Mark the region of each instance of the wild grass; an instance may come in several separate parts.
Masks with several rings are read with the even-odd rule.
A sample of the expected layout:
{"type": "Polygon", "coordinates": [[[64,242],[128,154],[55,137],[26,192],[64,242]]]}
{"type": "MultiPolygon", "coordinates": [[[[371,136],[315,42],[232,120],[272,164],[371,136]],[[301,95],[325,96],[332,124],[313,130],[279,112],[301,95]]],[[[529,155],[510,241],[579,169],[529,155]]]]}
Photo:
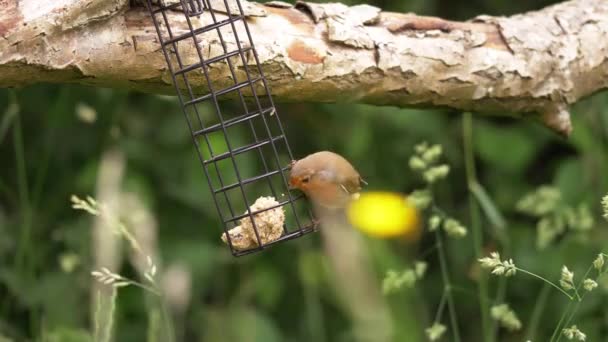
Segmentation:
{"type": "MultiPolygon", "coordinates": [[[[503,217],[476,178],[473,144],[473,118],[469,112],[463,115],[463,141],[466,181],[469,191],[470,226],[473,236],[474,254],[482,269],[488,269],[492,275],[500,277],[496,298],[491,300],[488,279],[485,273],[480,273],[476,281],[481,323],[480,328],[483,341],[495,341],[498,327],[512,332],[521,330],[524,326],[514,310],[508,304],[506,279],[520,273],[541,281],[544,285],[534,306],[526,335],[526,341],[534,341],[540,318],[543,314],[550,289],[566,297],[569,302],[553,330],[550,342],[559,341],[564,337],[569,340],[586,341],[586,334],[574,324],[577,312],[588,293],[597,288],[599,279],[608,272],[608,267],[603,267],[608,254],[600,252],[584,274],[578,277],[566,265],[562,265],[560,281],[552,281],[541,275],[517,266],[512,258],[502,259],[500,253],[495,251],[483,257],[484,236],[481,225],[482,208],[487,220],[500,230],[495,232],[502,249],[508,252],[511,248],[504,230],[506,224],[503,217]]],[[[450,276],[450,267],[445,252],[445,243],[458,243],[452,240],[464,237],[469,230],[456,220],[447,215],[433,196],[433,184],[448,177],[450,167],[445,164],[439,164],[442,153],[442,146],[423,143],[415,147],[414,154],[410,159],[410,168],[425,180],[427,186],[412,192],[411,199],[429,216],[426,230],[435,237],[435,243],[443,287],[443,292],[432,325],[425,330],[428,339],[432,341],[440,340],[446,334],[452,334],[450,341],[461,341],[457,304],[452,296],[453,290],[459,286],[453,283],[450,276]],[[446,305],[448,309],[448,320],[443,317],[446,305]]],[[[578,237],[587,234],[592,230],[594,223],[590,210],[586,205],[570,206],[563,202],[559,190],[549,186],[541,186],[537,190],[522,197],[517,206],[517,210],[537,218],[537,246],[540,251],[566,235],[578,237]]],[[[389,271],[384,280],[386,294],[393,293],[402,287],[411,288],[422,276],[417,277],[413,270],[405,269],[399,277],[397,271],[389,271]]],[[[603,217],[608,219],[608,194],[602,199],[603,217]]]]}
{"type": "MultiPolygon", "coordinates": [[[[43,89],[6,93],[6,109],[0,120],[0,152],[3,158],[0,174],[0,342],[5,335],[13,341],[124,341],[136,334],[138,339],[163,342],[195,338],[214,341],[243,341],[254,337],[266,341],[323,341],[354,340],[352,323],[334,294],[346,290],[335,282],[325,254],[319,248],[319,234],[269,250],[257,257],[236,260],[216,245],[215,214],[197,163],[188,164],[192,157],[189,136],[179,137],[183,118],[167,119],[166,113],[179,108],[129,97],[136,104],[125,108],[127,94],[69,88],[47,95],[50,88],[43,89]],[[72,193],[91,193],[98,184],[99,155],[109,147],[122,151],[128,163],[120,187],[138,193],[158,218],[160,252],[151,254],[137,232],[137,223],[92,198],[73,197],[72,204],[84,216],[70,211],[65,199],[72,193]],[[165,271],[160,256],[168,262],[183,261],[192,277],[191,307],[178,316],[168,312],[164,290],[165,271]],[[124,244],[122,251],[131,256],[117,267],[91,262],[90,218],[111,230],[124,244]],[[72,118],[75,105],[82,102],[104,112],[92,123],[72,118]],[[39,94],[41,106],[24,100],[39,94]],[[292,329],[294,320],[302,323],[300,329],[292,329]],[[52,122],[41,120],[39,110],[52,122]]],[[[601,341],[605,336],[607,274],[605,242],[608,205],[606,186],[608,124],[603,97],[598,97],[578,119],[572,140],[561,141],[528,123],[496,123],[467,114],[459,119],[371,107],[320,107],[329,112],[327,127],[343,127],[357,137],[352,144],[342,136],[334,137],[320,125],[295,121],[291,135],[299,138],[300,155],[309,149],[332,148],[352,157],[363,174],[377,175],[376,187],[411,192],[411,198],[424,210],[425,232],[419,244],[363,239],[375,271],[369,280],[381,285],[390,309],[394,339],[417,342],[416,335],[434,341],[601,341]],[[495,140],[515,146],[504,157],[495,140]],[[414,146],[422,139],[434,142],[414,146]],[[351,112],[358,112],[357,120],[351,120],[351,112]]]]}
{"type": "Polygon", "coordinates": [[[91,271],[91,276],[109,289],[109,306],[108,310],[102,310],[102,296],[108,291],[98,291],[95,313],[94,341],[107,342],[112,340],[112,334],[117,297],[120,289],[129,286],[135,286],[155,296],[156,307],[149,308],[149,339],[163,336],[165,341],[170,342],[174,340],[174,333],[170,316],[163,299],[157,276],[158,267],[150,255],[146,255],[139,243],[126,225],[103,203],[99,202],[91,196],[82,199],[75,195],[71,196],[72,209],[80,210],[105,221],[116,235],[127,241],[130,249],[146,259],[146,268],[141,275],[141,280],[130,279],[105,267],[91,271]],[[159,325],[164,327],[158,335],[159,325]],[[106,317],[101,317],[103,312],[107,312],[106,317]]]}

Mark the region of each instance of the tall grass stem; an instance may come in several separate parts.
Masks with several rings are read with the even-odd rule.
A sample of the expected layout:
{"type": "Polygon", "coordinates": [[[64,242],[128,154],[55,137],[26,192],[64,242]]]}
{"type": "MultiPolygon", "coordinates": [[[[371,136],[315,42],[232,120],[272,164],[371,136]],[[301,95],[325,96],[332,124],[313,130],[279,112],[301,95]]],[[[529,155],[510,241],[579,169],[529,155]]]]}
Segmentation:
{"type": "MultiPolygon", "coordinates": [[[[469,192],[468,201],[470,210],[471,228],[474,244],[475,257],[478,259],[482,258],[483,238],[483,233],[481,227],[480,211],[473,190],[476,184],[478,184],[474,158],[473,133],[473,120],[471,112],[463,113],[463,120],[462,124],[463,130],[463,143],[466,175],[469,192]]],[[[492,324],[489,313],[489,303],[487,298],[489,298],[488,285],[488,276],[483,272],[479,275],[478,288],[482,331],[484,341],[489,342],[494,341],[494,337],[492,324]]]]}
{"type": "Polygon", "coordinates": [[[440,231],[436,229],[435,234],[438,248],[438,256],[440,264],[441,272],[444,285],[444,290],[446,294],[446,299],[450,320],[451,328],[453,335],[453,342],[460,342],[461,340],[458,324],[453,295],[452,285],[450,279],[448,271],[448,267],[444,249],[444,247],[440,231]]]}

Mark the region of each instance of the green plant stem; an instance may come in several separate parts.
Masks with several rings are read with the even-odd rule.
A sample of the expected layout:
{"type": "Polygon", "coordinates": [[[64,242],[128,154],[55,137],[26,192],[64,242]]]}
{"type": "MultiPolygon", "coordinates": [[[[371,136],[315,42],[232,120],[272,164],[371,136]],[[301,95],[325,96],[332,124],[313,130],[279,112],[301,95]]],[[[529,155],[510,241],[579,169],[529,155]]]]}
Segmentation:
{"type": "Polygon", "coordinates": [[[96,303],[94,315],[93,340],[96,341],[100,341],[101,339],[101,334],[100,321],[102,318],[101,319],[102,305],[101,293],[98,289],[96,296],[96,303]]]}
{"type": "MultiPolygon", "coordinates": [[[[33,212],[29,196],[29,187],[27,175],[27,170],[22,126],[21,121],[21,114],[18,105],[18,98],[14,91],[9,92],[11,106],[12,105],[17,107],[14,122],[14,131],[13,138],[17,176],[17,182],[19,202],[19,207],[21,216],[20,229],[20,236],[17,245],[17,249],[15,259],[15,270],[22,272],[23,280],[26,284],[34,282],[34,270],[31,263],[33,253],[32,246],[32,221],[33,212]]],[[[29,311],[30,326],[32,330],[32,334],[35,334],[38,325],[38,310],[32,307],[29,311]]]]}
{"type": "Polygon", "coordinates": [[[10,203],[9,204],[13,206],[17,206],[17,203],[15,199],[18,197],[16,194],[8,185],[4,180],[0,179],[0,194],[4,194],[5,198],[5,200],[10,203]]]}
{"type": "MultiPolygon", "coordinates": [[[[474,248],[476,259],[482,258],[483,240],[480,217],[480,211],[473,190],[476,184],[478,184],[475,167],[473,140],[473,120],[471,112],[468,112],[463,114],[463,139],[466,175],[469,190],[468,197],[468,202],[470,210],[471,228],[474,244],[474,248]]],[[[489,297],[488,286],[488,278],[485,273],[481,273],[478,282],[479,301],[481,316],[484,341],[489,342],[494,341],[494,337],[492,324],[489,313],[489,303],[486,299],[489,297]]]]}
{"type": "Polygon", "coordinates": [[[16,103],[16,96],[14,91],[9,91],[9,101],[8,105],[0,122],[0,145],[9,131],[9,129],[13,123],[14,119],[15,119],[19,112],[19,106],[17,101],[16,103]]]}
{"type": "Polygon", "coordinates": [[[549,293],[550,295],[551,286],[547,283],[543,283],[543,286],[540,291],[537,298],[530,320],[526,334],[526,340],[535,340],[542,313],[544,311],[547,301],[549,293]]]}
{"type": "Polygon", "coordinates": [[[552,334],[550,341],[553,342],[558,335],[560,331],[560,327],[571,307],[573,302],[571,301],[570,301],[565,311],[563,312],[558,324],[554,330],[554,331],[552,334]]]}
{"type": "Polygon", "coordinates": [[[306,281],[304,273],[302,270],[301,260],[306,258],[305,252],[311,247],[311,241],[308,240],[298,245],[298,257],[300,260],[300,272],[298,272],[300,283],[302,283],[305,306],[306,324],[302,326],[305,330],[306,338],[311,341],[325,342],[326,338],[324,314],[322,306],[318,288],[309,282],[306,281]]]}
{"type": "Polygon", "coordinates": [[[435,243],[429,247],[423,252],[419,254],[418,259],[423,260],[425,259],[434,252],[437,248],[437,244],[435,243]]]}
{"type": "Polygon", "coordinates": [[[116,288],[112,288],[111,291],[109,303],[110,307],[109,310],[106,311],[107,315],[104,319],[105,322],[103,335],[100,341],[103,342],[108,342],[112,339],[114,320],[114,316],[116,308],[117,292],[118,292],[116,288]]]}
{"type": "Polygon", "coordinates": [[[132,285],[140,288],[147,291],[159,297],[161,296],[160,290],[154,287],[146,285],[137,281],[131,280],[126,278],[122,278],[121,281],[123,281],[127,282],[132,285]]]}
{"type": "MultiPolygon", "coordinates": [[[[18,190],[19,201],[22,218],[21,225],[21,234],[18,245],[17,254],[15,259],[16,263],[16,267],[19,271],[27,267],[27,257],[30,244],[31,229],[30,225],[31,221],[31,214],[29,198],[29,188],[27,178],[27,174],[21,122],[21,117],[18,112],[15,119],[13,141],[14,139],[15,158],[17,174],[18,190]]],[[[11,101],[18,101],[13,99],[14,94],[11,101]]]]}
{"type": "MultiPolygon", "coordinates": [[[[0,146],[5,138],[19,113],[19,107],[16,96],[14,91],[9,91],[9,101],[8,105],[0,122],[0,146]]],[[[8,185],[4,179],[0,179],[0,192],[4,192],[6,201],[14,201],[18,196],[8,185]]],[[[13,204],[17,203],[10,203],[13,204]]]]}
{"type": "MultiPolygon", "coordinates": [[[[557,337],[558,342],[562,335],[558,333],[562,330],[562,323],[565,318],[570,310],[571,305],[572,307],[572,302],[570,302],[565,310],[562,315],[553,333],[551,338],[551,342],[557,337]]],[[[580,303],[583,299],[587,293],[584,293],[582,297],[579,297],[579,303],[578,303],[566,322],[563,326],[568,326],[576,313],[580,305],[580,303]]],[[[593,270],[594,266],[592,264],[587,270],[584,275],[579,282],[575,290],[578,294],[578,291],[583,284],[584,281],[587,277],[589,273],[593,270]]],[[[599,253],[606,257],[608,255],[603,253],[599,253]]],[[[602,272],[595,278],[597,279],[603,272],[602,272]]]]}
{"type": "Polygon", "coordinates": [[[149,308],[147,311],[148,316],[147,337],[146,342],[160,342],[161,338],[158,327],[160,323],[158,322],[163,318],[159,317],[161,316],[160,310],[158,308],[154,309],[149,308]]]}
{"type": "MultiPolygon", "coordinates": [[[[493,303],[503,303],[505,302],[507,286],[508,278],[506,277],[500,277],[498,280],[496,295],[494,299],[493,303]]],[[[493,319],[492,324],[492,328],[493,338],[495,342],[498,338],[498,335],[500,326],[493,319]]]]}
{"type": "Polygon", "coordinates": [[[175,330],[173,324],[173,320],[166,305],[164,298],[159,294],[157,297],[161,309],[162,315],[163,317],[164,315],[165,328],[168,340],[168,342],[174,342],[175,338],[174,334],[175,330]]]}
{"type": "Polygon", "coordinates": [[[316,289],[308,284],[304,285],[304,296],[306,305],[307,327],[311,341],[325,342],[325,333],[323,317],[323,312],[318,294],[316,289]]]}
{"type": "MultiPolygon", "coordinates": [[[[583,299],[586,295],[589,292],[585,292],[582,297],[579,297],[579,301],[574,308],[563,326],[564,327],[565,327],[569,326],[571,322],[578,310],[583,299]]],[[[578,284],[575,290],[578,294],[578,290],[582,287],[584,281],[592,270],[593,270],[593,265],[591,265],[581,279],[578,284]]],[[[557,342],[561,339],[562,334],[558,334],[557,337],[557,342]]],[[[561,330],[560,327],[557,327],[556,330],[561,330]]],[[[599,279],[599,274],[598,277],[599,279]]]]}
{"type": "Polygon", "coordinates": [[[545,278],[536,274],[520,268],[516,267],[515,267],[517,271],[521,272],[534,277],[543,281],[551,286],[552,286],[558,290],[566,296],[571,300],[575,298],[569,294],[559,286],[545,278]]]}
{"type": "MultiPolygon", "coordinates": [[[[165,334],[167,342],[171,342],[175,341],[175,330],[172,317],[167,307],[161,291],[158,287],[156,283],[152,283],[152,285],[147,285],[143,283],[133,280],[126,278],[122,278],[121,281],[125,281],[132,285],[136,286],[154,295],[153,297],[147,297],[158,301],[158,305],[161,320],[164,325],[165,334]]],[[[149,324],[155,324],[152,320],[149,324]]]]}
{"type": "MultiPolygon", "coordinates": [[[[561,332],[563,329],[569,326],[572,319],[577,312],[580,306],[581,302],[579,302],[581,301],[577,302],[573,309],[568,318],[565,322],[561,328],[556,329],[557,334],[556,335],[556,342],[560,341],[563,334],[561,332]]],[[[564,312],[567,313],[568,311],[564,312]]]]}
{"type": "MultiPolygon", "coordinates": [[[[38,158],[38,168],[32,182],[31,201],[33,208],[38,208],[41,196],[42,196],[45,182],[48,175],[48,170],[51,158],[53,154],[56,145],[57,128],[57,124],[50,124],[46,131],[46,143],[38,158]]],[[[48,114],[50,116],[60,116],[62,112],[66,110],[64,103],[69,101],[68,96],[69,92],[67,88],[61,88],[57,98],[53,107],[48,114]]],[[[34,209],[34,214],[37,212],[34,209]]]]}
{"type": "Polygon", "coordinates": [[[446,300],[448,308],[453,335],[453,342],[460,342],[461,340],[458,325],[454,302],[452,294],[452,288],[448,272],[447,262],[446,260],[444,248],[441,235],[438,229],[435,233],[437,243],[438,253],[442,277],[444,285],[444,290],[446,294],[446,300]]]}
{"type": "MultiPolygon", "coordinates": [[[[459,292],[470,297],[478,297],[478,292],[458,286],[454,285],[452,285],[452,290],[455,292],[459,292]]],[[[488,302],[491,302],[492,300],[490,297],[486,298],[488,302]]]]}
{"type": "Polygon", "coordinates": [[[440,322],[441,318],[441,317],[443,314],[443,309],[444,311],[447,295],[447,289],[444,288],[442,295],[436,314],[435,318],[434,323],[436,323],[440,322]]]}

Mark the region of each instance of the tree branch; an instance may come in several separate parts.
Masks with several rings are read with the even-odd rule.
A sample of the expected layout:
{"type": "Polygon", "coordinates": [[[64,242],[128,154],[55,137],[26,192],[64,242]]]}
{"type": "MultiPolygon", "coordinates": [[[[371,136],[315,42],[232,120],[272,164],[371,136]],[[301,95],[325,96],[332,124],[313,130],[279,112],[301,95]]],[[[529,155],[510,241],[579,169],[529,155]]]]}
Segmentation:
{"type": "MultiPolygon", "coordinates": [[[[440,106],[506,115],[523,115],[537,118],[556,131],[567,135],[571,129],[567,105],[608,86],[608,2],[601,0],[572,0],[537,11],[509,17],[480,16],[466,22],[453,22],[437,18],[387,12],[368,5],[348,6],[336,3],[327,4],[299,3],[295,6],[277,2],[264,5],[247,2],[247,18],[263,68],[277,101],[356,101],[380,105],[411,106],[440,106]]],[[[143,7],[128,7],[128,0],[70,0],[50,1],[28,0],[0,0],[0,87],[22,86],[39,82],[74,83],[110,87],[122,87],[154,93],[173,93],[170,78],[149,16],[143,7]]],[[[215,86],[224,88],[231,84],[227,62],[213,63],[210,69],[215,86]]],[[[212,32],[201,36],[201,43],[206,59],[222,52],[217,36],[212,32]]],[[[192,40],[179,42],[179,50],[186,63],[194,63],[197,57],[192,40]]],[[[205,80],[198,70],[189,75],[196,92],[206,93],[205,80]]],[[[169,15],[177,33],[187,31],[183,13],[175,12],[169,15]]],[[[216,6],[218,20],[224,19],[223,1],[211,0],[216,6]]],[[[234,34],[224,34],[229,49],[236,49],[234,34]]],[[[242,62],[236,56],[237,77],[244,72],[242,62]]],[[[210,14],[206,13],[193,21],[211,22],[210,14]]],[[[237,30],[242,41],[246,36],[240,26],[237,30]]]]}

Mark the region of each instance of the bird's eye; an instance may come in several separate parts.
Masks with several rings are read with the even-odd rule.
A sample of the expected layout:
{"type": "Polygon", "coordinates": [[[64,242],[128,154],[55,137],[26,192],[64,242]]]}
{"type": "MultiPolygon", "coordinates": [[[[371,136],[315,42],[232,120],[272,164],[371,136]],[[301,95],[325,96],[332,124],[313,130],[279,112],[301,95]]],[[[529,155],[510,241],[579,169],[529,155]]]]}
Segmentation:
{"type": "Polygon", "coordinates": [[[310,179],[310,177],[308,176],[304,177],[301,179],[302,184],[303,183],[308,183],[310,179]]]}

